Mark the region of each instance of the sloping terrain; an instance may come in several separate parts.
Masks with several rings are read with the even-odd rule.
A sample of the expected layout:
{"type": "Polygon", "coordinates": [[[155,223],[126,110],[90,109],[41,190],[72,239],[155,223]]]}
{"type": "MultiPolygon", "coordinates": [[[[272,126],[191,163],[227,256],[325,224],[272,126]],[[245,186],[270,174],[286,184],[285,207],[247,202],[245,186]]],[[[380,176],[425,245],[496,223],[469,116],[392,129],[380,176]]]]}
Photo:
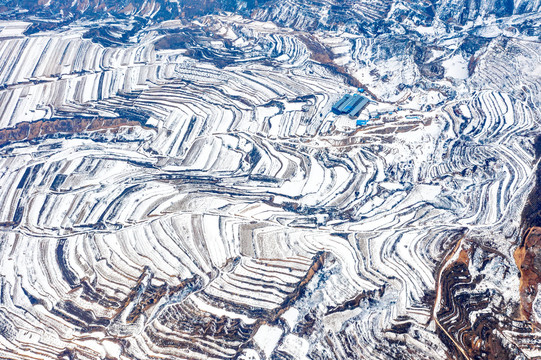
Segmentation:
{"type": "Polygon", "coordinates": [[[541,281],[538,176],[541,92],[541,54],[539,2],[499,2],[305,1],[290,0],[277,2],[205,2],[196,7],[184,2],[3,2],[0,42],[0,359],[527,359],[541,357],[541,301],[536,288],[541,281]],[[335,115],[330,108],[345,94],[362,91],[371,101],[363,115],[369,124],[358,128],[350,117],[335,115]]]}

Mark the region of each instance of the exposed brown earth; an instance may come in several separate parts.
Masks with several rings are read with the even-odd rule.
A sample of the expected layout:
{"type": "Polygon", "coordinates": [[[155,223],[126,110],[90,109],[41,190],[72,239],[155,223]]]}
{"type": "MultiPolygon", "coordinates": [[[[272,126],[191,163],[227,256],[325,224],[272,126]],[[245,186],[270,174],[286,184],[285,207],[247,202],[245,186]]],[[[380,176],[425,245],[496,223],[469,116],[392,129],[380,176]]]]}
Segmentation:
{"type": "Polygon", "coordinates": [[[307,47],[311,53],[310,58],[315,61],[329,67],[346,78],[348,84],[355,87],[365,89],[363,90],[379,102],[381,100],[376,95],[369,91],[369,89],[348,72],[347,69],[342,66],[337,65],[334,61],[334,54],[326,47],[322,44],[313,36],[309,34],[304,34],[297,36],[307,47]]]}
{"type": "MultiPolygon", "coordinates": [[[[541,170],[538,166],[536,184],[530,194],[522,214],[522,232],[521,241],[514,253],[514,260],[520,273],[518,292],[520,296],[520,304],[499,300],[498,290],[482,286],[484,275],[474,275],[469,271],[473,257],[483,258],[483,265],[493,260],[505,265],[507,256],[499,251],[477,243],[471,239],[462,239],[442,261],[442,267],[437,277],[436,288],[440,301],[434,305],[439,309],[434,315],[440,339],[447,345],[449,352],[448,356],[455,359],[513,359],[524,354],[523,349],[539,347],[539,340],[535,334],[540,328],[534,315],[533,304],[538,292],[539,283],[541,283],[541,201],[541,170]]],[[[541,156],[541,138],[537,138],[535,143],[536,157],[541,156]]]]}
{"type": "Polygon", "coordinates": [[[440,338],[447,346],[449,350],[449,357],[455,359],[513,359],[520,350],[514,346],[507,346],[504,333],[508,331],[515,331],[521,333],[529,330],[527,322],[516,321],[516,325],[510,325],[513,319],[499,320],[498,316],[505,317],[505,310],[501,308],[494,308],[493,291],[483,289],[481,285],[482,277],[472,275],[469,268],[475,248],[482,253],[486,261],[500,257],[499,253],[491,251],[472,242],[468,241],[471,247],[465,249],[466,240],[460,240],[452,253],[447,256],[437,284],[437,290],[440,294],[439,309],[434,315],[437,326],[437,332],[440,338]]]}
{"type": "Polygon", "coordinates": [[[520,285],[521,315],[524,320],[531,320],[532,316],[532,306],[538,291],[538,285],[541,281],[541,227],[532,227],[529,230],[522,245],[516,249],[514,256],[516,264],[520,271],[520,285]]]}
{"type": "MultiPolygon", "coordinates": [[[[522,240],[514,255],[515,261],[521,275],[520,282],[521,315],[524,320],[531,320],[533,302],[537,294],[538,289],[538,285],[541,281],[541,180],[541,167],[538,166],[536,172],[536,183],[529,196],[522,214],[522,240]]],[[[537,137],[534,145],[537,159],[541,156],[541,137],[537,137]]]]}
{"type": "Polygon", "coordinates": [[[121,127],[127,126],[130,127],[141,126],[140,122],[123,118],[74,118],[72,119],[63,119],[41,120],[34,122],[23,122],[18,124],[14,127],[0,130],[0,146],[19,141],[25,141],[37,139],[56,134],[72,134],[86,132],[97,132],[106,130],[113,131],[117,131],[121,127]]]}

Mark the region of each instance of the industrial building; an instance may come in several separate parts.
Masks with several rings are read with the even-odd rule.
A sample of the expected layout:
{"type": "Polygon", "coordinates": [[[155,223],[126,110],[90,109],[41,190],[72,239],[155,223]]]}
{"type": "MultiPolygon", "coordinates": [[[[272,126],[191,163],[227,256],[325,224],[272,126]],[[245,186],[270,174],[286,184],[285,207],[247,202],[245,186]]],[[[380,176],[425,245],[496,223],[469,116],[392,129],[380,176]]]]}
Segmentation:
{"type": "Polygon", "coordinates": [[[346,93],[332,108],[333,112],[337,114],[349,114],[353,118],[358,117],[362,110],[365,108],[369,101],[367,98],[358,94],[351,95],[346,93]]]}

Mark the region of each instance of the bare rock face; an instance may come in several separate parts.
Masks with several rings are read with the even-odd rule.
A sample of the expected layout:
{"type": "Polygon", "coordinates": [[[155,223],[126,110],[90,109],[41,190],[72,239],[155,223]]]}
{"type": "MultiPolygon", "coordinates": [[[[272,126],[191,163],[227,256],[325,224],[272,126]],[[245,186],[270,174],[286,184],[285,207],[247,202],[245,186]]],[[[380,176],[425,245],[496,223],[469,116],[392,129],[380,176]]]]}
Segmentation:
{"type": "Polygon", "coordinates": [[[447,359],[532,359],[541,357],[541,299],[540,132],[541,87],[539,2],[531,1],[265,1],[3,1],[0,7],[0,194],[0,359],[447,359]],[[332,108],[346,93],[364,95],[370,100],[358,119],[333,113],[332,108]]]}

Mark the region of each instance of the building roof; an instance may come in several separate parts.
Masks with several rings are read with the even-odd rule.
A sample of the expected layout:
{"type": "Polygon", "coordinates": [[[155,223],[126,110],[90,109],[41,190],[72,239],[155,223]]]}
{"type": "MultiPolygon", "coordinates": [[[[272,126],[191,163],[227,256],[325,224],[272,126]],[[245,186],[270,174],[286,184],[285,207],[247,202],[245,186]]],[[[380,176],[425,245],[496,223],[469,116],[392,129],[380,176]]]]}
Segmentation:
{"type": "Polygon", "coordinates": [[[367,104],[368,104],[369,100],[365,97],[358,94],[351,95],[345,94],[332,108],[332,110],[338,113],[343,114],[348,114],[353,117],[357,117],[367,104]]]}
{"type": "Polygon", "coordinates": [[[368,103],[369,102],[367,98],[363,97],[357,104],[349,113],[351,116],[356,117],[357,117],[364,108],[368,103]]]}
{"type": "Polygon", "coordinates": [[[343,104],[347,102],[351,96],[352,95],[346,94],[338,101],[338,102],[333,105],[332,109],[337,112],[341,112],[341,110],[340,110],[343,104]]]}

